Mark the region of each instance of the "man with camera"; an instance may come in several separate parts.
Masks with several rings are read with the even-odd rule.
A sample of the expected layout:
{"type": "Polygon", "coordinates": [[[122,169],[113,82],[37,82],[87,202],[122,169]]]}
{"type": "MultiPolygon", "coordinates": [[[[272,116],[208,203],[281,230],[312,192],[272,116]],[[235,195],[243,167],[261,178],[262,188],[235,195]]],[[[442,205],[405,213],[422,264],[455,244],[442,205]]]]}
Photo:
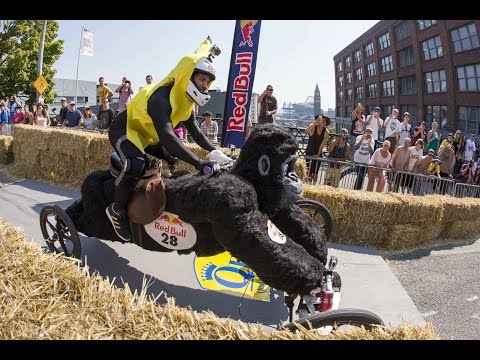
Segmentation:
{"type": "MultiPolygon", "coordinates": [[[[329,154],[327,159],[334,161],[345,161],[350,158],[350,146],[348,143],[349,134],[348,129],[342,128],[339,135],[337,137],[331,144],[328,149],[329,154]]],[[[326,174],[326,179],[325,184],[334,187],[338,187],[341,177],[341,164],[330,162],[326,174]]]]}
{"type": "Polygon", "coordinates": [[[60,101],[61,103],[61,107],[58,114],[56,107],[52,108],[52,111],[55,116],[56,120],[56,125],[58,126],[62,126],[66,119],[66,115],[68,111],[67,102],[66,98],[64,97],[62,97],[60,101]],[[58,116],[60,116],[60,119],[58,119],[58,116]]]}
{"type": "Polygon", "coordinates": [[[376,106],[373,112],[369,115],[368,116],[366,120],[366,125],[368,126],[369,125],[372,129],[372,137],[375,143],[374,145],[375,149],[377,146],[379,129],[383,126],[384,122],[382,118],[380,117],[381,113],[381,111],[380,107],[376,106]]]}

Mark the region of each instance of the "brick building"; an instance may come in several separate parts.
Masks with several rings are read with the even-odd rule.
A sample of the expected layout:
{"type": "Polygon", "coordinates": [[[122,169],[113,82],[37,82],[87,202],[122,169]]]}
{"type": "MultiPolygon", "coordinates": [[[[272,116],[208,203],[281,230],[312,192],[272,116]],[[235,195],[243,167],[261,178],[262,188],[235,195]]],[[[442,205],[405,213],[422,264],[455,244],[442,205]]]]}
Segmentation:
{"type": "Polygon", "coordinates": [[[387,117],[393,108],[399,108],[401,113],[408,111],[412,116],[411,124],[417,124],[424,119],[429,127],[434,119],[439,125],[439,129],[450,132],[456,129],[480,135],[480,46],[478,34],[480,30],[480,20],[382,20],[334,56],[336,91],[336,117],[349,117],[356,103],[363,103],[368,114],[377,105],[382,108],[382,118],[387,117]]]}

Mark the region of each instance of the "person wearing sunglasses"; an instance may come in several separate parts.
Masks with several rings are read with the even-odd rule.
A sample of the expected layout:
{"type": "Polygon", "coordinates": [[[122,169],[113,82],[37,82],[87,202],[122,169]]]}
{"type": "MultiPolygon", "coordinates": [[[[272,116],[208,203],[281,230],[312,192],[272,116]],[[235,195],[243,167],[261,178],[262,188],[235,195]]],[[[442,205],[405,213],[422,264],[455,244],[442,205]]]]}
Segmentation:
{"type": "Polygon", "coordinates": [[[260,111],[258,117],[258,124],[273,123],[273,116],[277,111],[278,106],[277,105],[277,99],[273,95],[273,85],[268,85],[262,94],[258,97],[258,102],[260,105],[260,111]]]}

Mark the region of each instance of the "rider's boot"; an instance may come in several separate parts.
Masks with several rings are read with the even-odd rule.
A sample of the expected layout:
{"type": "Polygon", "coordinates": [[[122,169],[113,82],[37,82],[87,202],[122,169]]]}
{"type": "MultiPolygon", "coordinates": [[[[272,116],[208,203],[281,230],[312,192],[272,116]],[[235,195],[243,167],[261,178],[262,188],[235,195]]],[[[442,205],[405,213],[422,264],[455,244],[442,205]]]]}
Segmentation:
{"type": "Polygon", "coordinates": [[[127,217],[125,211],[120,211],[115,209],[115,203],[111,203],[106,209],[107,216],[111,222],[116,233],[122,240],[127,241],[131,241],[131,236],[129,228],[129,222],[127,217]]]}

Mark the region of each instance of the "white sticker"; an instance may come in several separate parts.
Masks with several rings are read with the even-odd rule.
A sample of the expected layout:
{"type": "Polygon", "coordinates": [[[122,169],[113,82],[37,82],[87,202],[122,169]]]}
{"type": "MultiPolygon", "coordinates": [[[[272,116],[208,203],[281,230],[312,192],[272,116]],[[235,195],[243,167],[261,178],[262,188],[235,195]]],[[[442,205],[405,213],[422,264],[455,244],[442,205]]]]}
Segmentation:
{"type": "Polygon", "coordinates": [[[286,241],[286,236],[269,220],[268,219],[267,224],[268,234],[271,240],[279,244],[284,244],[286,241]]]}
{"type": "Polygon", "coordinates": [[[175,214],[164,211],[156,220],[144,226],[145,230],[150,237],[158,243],[166,248],[174,250],[183,250],[192,248],[196,242],[196,233],[192,225],[179,219],[179,217],[175,214]]]}

